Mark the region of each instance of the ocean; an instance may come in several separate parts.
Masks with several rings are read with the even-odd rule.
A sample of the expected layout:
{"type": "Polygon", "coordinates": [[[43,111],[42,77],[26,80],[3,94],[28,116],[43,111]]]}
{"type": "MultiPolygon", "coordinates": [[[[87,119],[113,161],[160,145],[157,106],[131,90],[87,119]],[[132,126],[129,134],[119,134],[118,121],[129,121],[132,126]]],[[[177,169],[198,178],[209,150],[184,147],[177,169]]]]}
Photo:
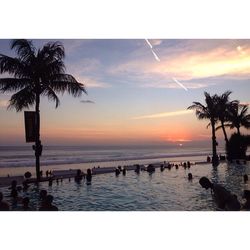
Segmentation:
{"type": "MultiPolygon", "coordinates": [[[[41,158],[41,170],[75,169],[79,168],[83,170],[90,168],[99,166],[102,167],[135,164],[147,164],[162,161],[175,161],[179,162],[184,161],[205,161],[207,155],[211,155],[211,148],[206,147],[200,148],[195,147],[173,146],[115,146],[108,146],[104,147],[98,146],[44,146],[41,158]]],[[[35,172],[35,156],[31,146],[0,146],[0,176],[15,175],[23,175],[25,171],[30,171],[33,175],[35,172]]],[[[223,150],[218,150],[219,153],[223,153],[223,150]]]]}

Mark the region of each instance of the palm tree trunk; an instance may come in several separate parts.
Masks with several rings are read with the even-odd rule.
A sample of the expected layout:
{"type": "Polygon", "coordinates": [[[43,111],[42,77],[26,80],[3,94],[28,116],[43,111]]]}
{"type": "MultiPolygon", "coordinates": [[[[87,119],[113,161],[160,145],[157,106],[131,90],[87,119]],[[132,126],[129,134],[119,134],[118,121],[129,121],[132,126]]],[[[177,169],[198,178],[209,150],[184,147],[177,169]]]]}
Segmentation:
{"type": "Polygon", "coordinates": [[[218,157],[216,149],[217,144],[216,140],[215,129],[215,124],[214,120],[211,120],[212,134],[212,151],[213,155],[212,160],[212,164],[213,166],[217,166],[218,164],[218,157]]]}
{"type": "Polygon", "coordinates": [[[40,96],[39,91],[37,91],[36,96],[36,103],[35,107],[36,115],[36,137],[35,148],[36,166],[36,175],[37,181],[40,181],[40,162],[41,148],[40,133],[40,112],[39,108],[40,104],[40,96]]]}
{"type": "Polygon", "coordinates": [[[237,132],[239,136],[240,134],[240,128],[241,127],[237,126],[237,132]]]}
{"type": "Polygon", "coordinates": [[[228,139],[225,128],[224,123],[225,122],[221,122],[221,124],[224,135],[226,143],[226,147],[227,146],[229,141],[228,140],[228,139]]]}

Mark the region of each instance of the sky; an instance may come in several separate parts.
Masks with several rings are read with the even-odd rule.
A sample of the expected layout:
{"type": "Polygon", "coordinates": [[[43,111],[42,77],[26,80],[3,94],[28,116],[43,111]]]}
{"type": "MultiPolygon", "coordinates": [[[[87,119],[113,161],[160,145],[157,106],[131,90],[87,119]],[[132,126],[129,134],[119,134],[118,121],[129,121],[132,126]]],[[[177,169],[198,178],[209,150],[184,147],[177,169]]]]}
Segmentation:
{"type": "MultiPolygon", "coordinates": [[[[43,145],[177,145],[181,146],[190,145],[211,145],[211,128],[207,128],[208,121],[198,121],[194,112],[186,109],[195,101],[204,102],[204,91],[213,94],[221,94],[228,90],[232,90],[231,100],[236,99],[243,103],[250,103],[250,40],[216,39],[198,40],[186,39],[101,39],[69,40],[59,40],[65,47],[65,58],[66,72],[73,75],[77,80],[85,85],[88,94],[76,99],[66,94],[59,97],[62,104],[55,110],[55,104],[48,101],[44,96],[41,102],[41,137],[43,145]]],[[[23,112],[18,113],[14,110],[7,110],[8,101],[13,93],[0,94],[0,145],[25,145],[24,120],[23,112]]],[[[0,39],[0,54],[15,56],[15,52],[10,50],[10,40],[0,39]]],[[[48,40],[33,40],[34,46],[39,47],[50,41],[59,41],[52,39],[48,40]]],[[[217,134],[219,144],[224,144],[222,134],[219,130],[217,134]]],[[[227,130],[229,134],[235,130],[227,130]]],[[[7,75],[0,75],[1,79],[7,75]]]]}

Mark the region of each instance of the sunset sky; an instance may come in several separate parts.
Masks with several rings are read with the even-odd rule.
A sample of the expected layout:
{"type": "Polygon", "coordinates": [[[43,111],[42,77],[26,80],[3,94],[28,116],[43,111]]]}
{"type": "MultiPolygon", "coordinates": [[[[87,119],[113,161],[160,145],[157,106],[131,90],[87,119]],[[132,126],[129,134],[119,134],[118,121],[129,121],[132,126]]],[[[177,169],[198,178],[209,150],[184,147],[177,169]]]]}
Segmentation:
{"type": "MultiPolygon", "coordinates": [[[[244,103],[250,103],[250,40],[189,40],[149,39],[147,43],[146,39],[125,39],[121,40],[113,39],[97,40],[59,40],[64,44],[66,56],[65,60],[66,72],[73,75],[80,82],[85,84],[88,94],[76,99],[68,95],[60,96],[61,105],[56,109],[54,103],[48,102],[47,98],[42,98],[41,109],[41,133],[42,143],[46,145],[75,145],[152,144],[197,145],[210,142],[211,135],[210,128],[206,129],[207,121],[198,121],[193,111],[187,111],[187,107],[194,101],[204,102],[204,91],[214,94],[220,94],[228,90],[233,91],[230,99],[237,99],[244,103]]],[[[5,110],[11,95],[0,94],[0,145],[25,145],[23,112],[18,113],[14,110],[5,110]]],[[[0,53],[11,56],[16,55],[10,49],[10,40],[1,40],[0,41],[0,53]]],[[[32,40],[38,48],[49,40],[32,40]]],[[[223,142],[221,132],[218,132],[219,142],[223,142]]],[[[7,75],[0,75],[1,79],[7,75]]]]}

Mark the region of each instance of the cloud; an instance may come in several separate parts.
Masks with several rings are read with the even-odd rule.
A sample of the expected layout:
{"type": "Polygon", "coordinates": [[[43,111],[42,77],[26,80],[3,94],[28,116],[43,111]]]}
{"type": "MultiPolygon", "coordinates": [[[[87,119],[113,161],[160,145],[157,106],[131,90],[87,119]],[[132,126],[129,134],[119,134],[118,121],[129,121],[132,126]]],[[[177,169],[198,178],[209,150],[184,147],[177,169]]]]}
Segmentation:
{"type": "Polygon", "coordinates": [[[184,115],[189,114],[194,112],[191,110],[180,110],[178,111],[177,111],[161,113],[154,114],[141,116],[134,117],[130,118],[134,120],[145,119],[160,118],[164,117],[168,117],[184,115]]]}
{"type": "MultiPolygon", "coordinates": [[[[153,81],[149,83],[141,84],[140,87],[145,88],[155,88],[172,89],[181,89],[182,87],[174,82],[170,80],[171,81],[161,81],[161,79],[158,83],[157,81],[153,82],[153,81]]],[[[215,83],[209,83],[211,82],[206,83],[200,82],[196,82],[182,81],[187,89],[194,89],[205,88],[209,86],[215,85],[215,83]]],[[[215,80],[214,82],[216,82],[215,80]]]]}
{"type": "Polygon", "coordinates": [[[111,87],[111,85],[107,83],[94,79],[95,78],[83,77],[80,76],[75,78],[80,82],[84,84],[87,89],[90,88],[107,88],[111,87]]]}
{"type": "Polygon", "coordinates": [[[161,39],[150,39],[150,44],[151,42],[152,46],[157,46],[162,44],[163,40],[161,39]]]}
{"type": "Polygon", "coordinates": [[[250,102],[240,102],[241,105],[250,105],[250,102]]]}
{"type": "Polygon", "coordinates": [[[76,74],[81,75],[83,75],[98,71],[102,68],[102,65],[98,59],[92,58],[85,58],[78,60],[70,63],[67,67],[67,71],[74,75],[76,74]]]}
{"type": "MultiPolygon", "coordinates": [[[[193,81],[199,79],[214,78],[215,80],[221,78],[233,78],[242,79],[250,77],[250,48],[249,41],[242,40],[232,42],[231,40],[181,40],[171,44],[171,40],[163,40],[157,50],[157,55],[161,58],[161,62],[157,63],[151,59],[149,52],[145,51],[140,50],[128,56],[126,61],[109,70],[109,73],[115,75],[119,75],[125,78],[129,75],[130,79],[134,79],[134,81],[138,86],[157,87],[162,86],[172,88],[174,87],[170,82],[173,77],[177,78],[187,89],[189,84],[194,88],[201,88],[221,83],[215,82],[199,82],[193,81]],[[150,77],[153,81],[149,82],[150,77]]],[[[150,48],[153,47],[151,39],[148,44],[150,48]]],[[[176,83],[175,87],[179,88],[176,83]]]]}
{"type": "Polygon", "coordinates": [[[7,107],[8,105],[8,101],[6,100],[0,100],[0,107],[7,107]]]}
{"type": "Polygon", "coordinates": [[[95,104],[95,102],[90,100],[81,100],[80,102],[82,103],[95,104]]]}

